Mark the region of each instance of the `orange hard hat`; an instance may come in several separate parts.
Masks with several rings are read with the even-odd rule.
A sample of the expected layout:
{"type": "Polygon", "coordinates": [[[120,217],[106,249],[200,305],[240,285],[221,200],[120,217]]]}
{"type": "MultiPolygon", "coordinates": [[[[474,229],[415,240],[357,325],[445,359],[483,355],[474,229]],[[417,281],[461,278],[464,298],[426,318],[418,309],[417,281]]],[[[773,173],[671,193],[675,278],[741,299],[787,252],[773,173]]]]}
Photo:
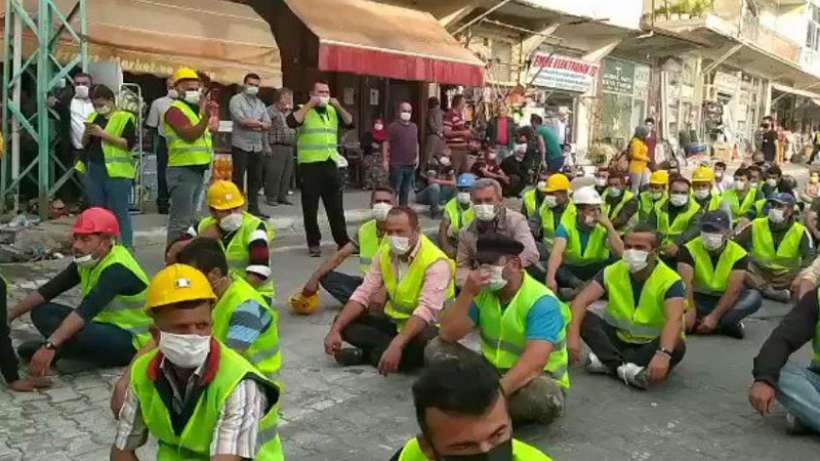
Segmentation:
{"type": "Polygon", "coordinates": [[[100,207],[93,207],[87,209],[80,214],[73,227],[72,231],[74,235],[104,234],[116,237],[120,235],[120,229],[118,221],[115,215],[110,210],[100,207]]]}

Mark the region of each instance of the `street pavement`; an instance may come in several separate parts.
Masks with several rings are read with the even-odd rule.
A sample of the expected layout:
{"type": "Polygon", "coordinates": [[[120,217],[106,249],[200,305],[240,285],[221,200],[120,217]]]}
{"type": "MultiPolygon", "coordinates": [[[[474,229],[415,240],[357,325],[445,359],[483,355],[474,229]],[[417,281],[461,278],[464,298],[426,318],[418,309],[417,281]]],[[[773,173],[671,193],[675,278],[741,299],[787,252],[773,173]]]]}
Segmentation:
{"type": "MultiPolygon", "coordinates": [[[[746,322],[747,338],[742,341],[720,337],[689,337],[687,355],[663,387],[645,392],[634,390],[612,378],[586,374],[582,369],[572,369],[572,384],[566,414],[550,427],[529,426],[517,429],[517,436],[543,449],[557,460],[733,460],[816,459],[820,440],[815,436],[792,437],[784,434],[784,414],[781,408],[764,420],[747,403],[746,393],[751,380],[752,360],[765,338],[791,306],[767,301],[761,311],[746,322]]],[[[326,293],[322,293],[322,309],[311,317],[296,316],[282,308],[280,327],[284,353],[284,396],[280,429],[288,460],[385,460],[417,431],[410,392],[413,376],[380,377],[371,367],[341,368],[323,354],[322,340],[339,307],[326,293]]],[[[112,386],[121,369],[94,370],[75,362],[59,362],[53,388],[40,393],[15,394],[0,386],[0,461],[106,460],[116,425],[107,406],[112,386]]],[[[282,230],[274,244],[273,273],[278,285],[280,303],[301,287],[320,260],[306,257],[303,232],[282,230]]],[[[6,266],[1,270],[11,283],[9,306],[67,264],[67,259],[6,266]]],[[[162,240],[155,238],[150,216],[138,219],[137,256],[148,273],[154,274],[162,265],[162,240]]],[[[27,315],[12,325],[15,343],[36,337],[27,315]]],[[[367,201],[366,193],[346,194],[350,209],[364,207],[367,201]]],[[[141,460],[155,460],[153,442],[139,452],[141,460]]],[[[810,353],[806,346],[793,357],[807,364],[810,353]]],[[[75,305],[80,297],[76,289],[62,299],[75,305]]],[[[341,269],[354,274],[356,261],[348,261],[341,269]]],[[[282,215],[296,213],[295,208],[274,210],[282,215]]],[[[424,217],[422,227],[432,229],[436,224],[424,217]]],[[[332,251],[333,244],[327,241],[324,257],[332,251]]]]}

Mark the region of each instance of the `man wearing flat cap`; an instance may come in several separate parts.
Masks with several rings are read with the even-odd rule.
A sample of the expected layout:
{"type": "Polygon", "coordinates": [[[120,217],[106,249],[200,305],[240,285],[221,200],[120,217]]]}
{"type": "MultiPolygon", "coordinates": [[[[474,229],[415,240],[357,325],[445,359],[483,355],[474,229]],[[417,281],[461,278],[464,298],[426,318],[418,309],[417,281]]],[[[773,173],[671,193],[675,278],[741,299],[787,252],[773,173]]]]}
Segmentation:
{"type": "Polygon", "coordinates": [[[757,218],[734,239],[751,255],[746,282],[749,286],[760,290],[764,297],[785,303],[789,302],[791,298],[790,286],[800,270],[810,264],[814,254],[811,238],[805,227],[795,219],[795,197],[788,193],[774,193],[768,199],[768,214],[761,218],[757,218]]]}
{"type": "Polygon", "coordinates": [[[479,236],[476,255],[478,268],[469,272],[462,290],[453,306],[446,311],[442,319],[439,337],[428,346],[425,355],[428,363],[476,353],[457,343],[474,329],[479,329],[481,340],[481,352],[499,371],[504,392],[510,399],[510,409],[514,423],[533,422],[547,425],[563,413],[565,394],[569,387],[568,354],[565,345],[566,327],[571,319],[568,306],[560,302],[553,293],[524,270],[520,257],[524,244],[495,232],[479,236]]]}

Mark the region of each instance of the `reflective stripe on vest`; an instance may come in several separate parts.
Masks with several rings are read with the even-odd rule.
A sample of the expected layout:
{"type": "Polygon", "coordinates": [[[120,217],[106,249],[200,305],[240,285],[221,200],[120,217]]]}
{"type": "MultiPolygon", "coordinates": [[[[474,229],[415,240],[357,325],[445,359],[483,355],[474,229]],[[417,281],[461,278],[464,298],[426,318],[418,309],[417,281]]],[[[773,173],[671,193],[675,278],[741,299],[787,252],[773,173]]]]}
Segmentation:
{"type": "Polygon", "coordinates": [[[457,238],[461,229],[471,224],[475,217],[475,214],[471,206],[464,210],[455,197],[454,199],[449,200],[445,206],[445,212],[447,213],[450,224],[448,231],[448,234],[452,237],[457,238]]]}
{"type": "Polygon", "coordinates": [[[146,285],[143,291],[135,295],[126,295],[118,294],[92,319],[97,322],[112,324],[133,334],[132,345],[138,350],[149,341],[148,327],[152,324],[152,320],[143,312],[149,279],[131,253],[124,247],[120,245],[114,245],[106,256],[92,268],[78,268],[83,299],[96,287],[100,276],[108,267],[118,264],[131,272],[146,285]]]}
{"type": "Polygon", "coordinates": [[[393,265],[392,250],[389,245],[382,246],[379,252],[380,265],[386,290],[389,300],[385,307],[385,312],[397,325],[400,332],[406,322],[411,316],[418,304],[418,300],[422,290],[426,271],[434,263],[444,259],[450,267],[451,278],[446,295],[446,300],[454,297],[454,285],[455,263],[450,259],[431,241],[421,233],[420,238],[420,246],[413,260],[400,280],[395,275],[393,265]]]}
{"type": "Polygon", "coordinates": [[[694,261],[694,292],[720,296],[726,291],[730,274],[736,262],[744,258],[748,254],[740,245],[731,240],[727,241],[719,256],[717,266],[714,267],[710,254],[704,245],[702,237],[698,237],[685,244],[694,261]]]}
{"type": "Polygon", "coordinates": [[[159,443],[158,459],[165,461],[203,461],[210,460],[210,447],[215,428],[226,401],[240,382],[246,379],[253,379],[268,396],[268,408],[260,420],[258,427],[258,444],[262,444],[254,460],[259,461],[279,461],[284,459],[276,427],[278,422],[278,405],[273,397],[279,394],[277,386],[265,378],[249,363],[234,351],[215,340],[220,355],[219,366],[212,380],[201,394],[193,412],[180,433],[176,433],[171,423],[171,415],[149,374],[149,369],[158,352],[157,348],[136,359],[132,367],[132,387],[139,401],[143,420],[151,435],[158,439],[159,443]]]}
{"type": "MultiPolygon", "coordinates": [[[[553,461],[549,457],[536,448],[514,439],[512,441],[513,461],[553,461]]],[[[424,455],[417,438],[415,436],[405,444],[397,461],[432,461],[424,455]]]]}
{"type": "MultiPolygon", "coordinates": [[[[101,147],[108,176],[114,178],[122,178],[133,179],[136,174],[136,169],[130,149],[125,149],[101,139],[101,147]]],[[[117,110],[110,117],[104,129],[109,135],[116,137],[121,138],[126,126],[129,121],[134,123],[135,116],[129,112],[117,110]]],[[[80,160],[75,167],[79,172],[85,172],[85,165],[80,160]]],[[[88,122],[93,123],[97,118],[98,114],[94,111],[88,118],[88,122]]]]}
{"type": "Polygon", "coordinates": [[[279,372],[282,362],[280,350],[278,326],[279,322],[278,313],[271,308],[268,303],[258,291],[244,279],[234,275],[230,286],[217,302],[212,312],[213,324],[213,336],[221,342],[227,342],[231,318],[240,305],[248,301],[254,301],[260,305],[262,309],[271,316],[271,323],[242,354],[253,365],[266,377],[279,372]]]}
{"type": "Polygon", "coordinates": [[[682,234],[688,228],[691,221],[701,208],[696,201],[690,198],[687,209],[677,214],[674,219],[670,224],[669,215],[666,205],[667,202],[659,202],[656,206],[655,210],[657,218],[657,231],[662,235],[662,247],[673,242],[675,238],[682,234]]]}
{"type": "MultiPolygon", "coordinates": [[[[189,142],[180,137],[175,130],[163,117],[164,129],[168,152],[168,166],[171,167],[201,165],[207,165],[211,163],[213,153],[211,135],[207,127],[203,134],[193,142],[189,142]]],[[[192,125],[197,125],[200,121],[200,115],[196,112],[186,103],[177,99],[170,106],[178,109],[184,114],[192,125]]]]}
{"type": "Polygon", "coordinates": [[[617,335],[623,341],[633,343],[648,343],[659,336],[666,322],[666,316],[664,307],[666,292],[675,282],[680,280],[680,276],[658,259],[656,267],[645,282],[636,307],[629,269],[625,262],[619,261],[609,266],[604,269],[604,286],[610,299],[604,315],[604,320],[617,329],[617,335]]]}
{"type": "Polygon", "coordinates": [[[574,225],[577,212],[574,203],[568,202],[560,217],[560,221],[556,222],[553,210],[542,203],[539,213],[542,227],[542,236],[545,247],[548,251],[552,249],[554,241],[555,232],[559,224],[565,224],[565,227],[574,225]]]}
{"type": "Polygon", "coordinates": [[[759,218],[752,221],[751,234],[752,243],[751,256],[757,264],[770,270],[784,273],[799,267],[802,261],[802,256],[800,252],[800,245],[807,229],[801,224],[794,221],[776,249],[768,218],[759,218]]]}
{"type": "Polygon", "coordinates": [[[570,226],[565,226],[568,236],[563,256],[563,263],[575,266],[585,266],[597,263],[608,259],[610,255],[610,251],[607,244],[608,230],[602,225],[598,224],[590,234],[586,245],[582,252],[581,243],[580,232],[577,227],[577,223],[573,222],[570,226]]]}
{"type": "Polygon", "coordinates": [[[335,160],[337,153],[339,122],[336,110],[333,106],[327,104],[325,114],[321,116],[315,108],[309,110],[306,114],[302,126],[298,129],[297,146],[297,163],[312,163],[325,161],[329,159],[335,160]]]}
{"type": "Polygon", "coordinates": [[[372,219],[359,227],[358,232],[359,256],[360,273],[365,274],[369,271],[372,261],[378,250],[381,242],[378,236],[378,225],[376,220],[372,219]]]}
{"type": "Polygon", "coordinates": [[[524,272],[522,286],[503,310],[496,294],[488,290],[484,290],[473,300],[479,311],[478,328],[480,333],[482,353],[498,370],[508,370],[516,364],[525,350],[527,342],[526,329],[527,316],[534,305],[544,297],[552,297],[558,305],[564,322],[564,326],[544,368],[563,388],[570,388],[569,376],[567,372],[568,354],[565,346],[566,334],[571,318],[571,313],[569,307],[557,299],[549,289],[524,272]]]}

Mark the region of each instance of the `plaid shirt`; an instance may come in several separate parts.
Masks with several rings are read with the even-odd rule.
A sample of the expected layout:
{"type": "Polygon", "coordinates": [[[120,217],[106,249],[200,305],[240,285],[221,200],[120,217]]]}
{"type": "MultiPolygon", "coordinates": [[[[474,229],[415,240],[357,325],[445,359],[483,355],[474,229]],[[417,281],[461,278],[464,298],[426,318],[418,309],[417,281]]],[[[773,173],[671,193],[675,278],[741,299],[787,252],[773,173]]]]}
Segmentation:
{"type": "Polygon", "coordinates": [[[268,133],[268,142],[272,145],[281,145],[296,146],[296,130],[291,128],[287,125],[286,120],[288,114],[279,110],[279,108],[274,105],[270,105],[267,110],[271,120],[271,128],[268,133]]]}

